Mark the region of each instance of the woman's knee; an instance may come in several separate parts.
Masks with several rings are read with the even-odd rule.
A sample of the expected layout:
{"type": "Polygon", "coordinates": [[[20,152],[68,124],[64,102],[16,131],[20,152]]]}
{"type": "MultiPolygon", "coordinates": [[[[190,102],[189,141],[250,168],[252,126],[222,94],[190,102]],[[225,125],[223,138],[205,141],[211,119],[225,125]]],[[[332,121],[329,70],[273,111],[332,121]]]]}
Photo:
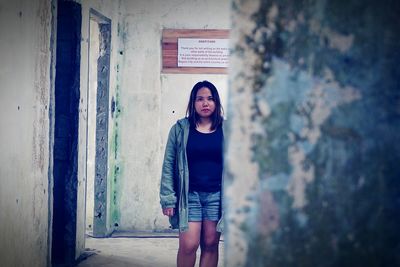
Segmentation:
{"type": "Polygon", "coordinates": [[[189,222],[189,227],[188,231],[179,233],[179,251],[182,253],[187,254],[191,254],[196,252],[198,248],[200,243],[201,227],[201,223],[199,222],[189,222]]]}
{"type": "Polygon", "coordinates": [[[185,254],[189,254],[196,253],[197,250],[199,246],[199,242],[194,241],[190,241],[188,242],[184,242],[180,244],[179,249],[181,252],[185,254]]]}
{"type": "Polygon", "coordinates": [[[204,251],[214,251],[218,250],[219,240],[218,236],[205,236],[203,239],[202,237],[201,248],[204,251]]]}

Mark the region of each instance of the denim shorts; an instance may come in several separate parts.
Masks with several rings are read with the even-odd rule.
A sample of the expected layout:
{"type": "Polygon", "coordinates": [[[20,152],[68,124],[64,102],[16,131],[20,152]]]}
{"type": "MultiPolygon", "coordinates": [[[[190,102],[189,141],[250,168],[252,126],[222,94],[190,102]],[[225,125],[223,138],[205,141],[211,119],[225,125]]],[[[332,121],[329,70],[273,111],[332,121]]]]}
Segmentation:
{"type": "Polygon", "coordinates": [[[220,215],[221,195],[220,191],[214,192],[208,192],[190,191],[188,197],[188,210],[189,208],[188,217],[188,222],[197,222],[205,220],[216,221],[220,220],[220,215]]]}

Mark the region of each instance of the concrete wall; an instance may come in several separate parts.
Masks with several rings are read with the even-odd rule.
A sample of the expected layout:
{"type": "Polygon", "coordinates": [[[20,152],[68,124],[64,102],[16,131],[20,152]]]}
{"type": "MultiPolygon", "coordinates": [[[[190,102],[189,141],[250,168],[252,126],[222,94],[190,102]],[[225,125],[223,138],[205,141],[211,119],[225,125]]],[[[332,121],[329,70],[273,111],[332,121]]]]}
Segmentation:
{"type": "Polygon", "coordinates": [[[85,220],[92,221],[94,189],[92,183],[94,157],[93,153],[94,135],[95,85],[97,80],[94,76],[97,51],[90,51],[97,48],[97,35],[93,30],[89,32],[90,14],[93,10],[111,20],[111,49],[109,98],[108,171],[105,208],[102,212],[105,222],[103,234],[108,235],[114,230],[162,230],[168,227],[167,219],[161,215],[158,195],[162,156],[164,152],[164,143],[170,127],[177,119],[184,116],[189,92],[196,81],[207,79],[215,83],[220,90],[223,103],[227,96],[227,75],[209,75],[161,74],[161,33],[163,28],[229,29],[229,1],[214,3],[207,1],[199,3],[195,1],[182,4],[176,1],[75,1],[82,5],[82,31],[81,54],[79,125],[77,214],[76,253],[77,258],[84,247],[85,220]]]}
{"type": "Polygon", "coordinates": [[[46,266],[48,253],[49,201],[49,185],[48,181],[50,149],[49,124],[49,117],[51,90],[50,78],[51,74],[50,63],[52,46],[50,42],[52,23],[51,1],[38,0],[32,1],[2,1],[0,3],[0,93],[0,141],[0,257],[2,266],[46,266]]]}
{"type": "Polygon", "coordinates": [[[399,19],[400,3],[391,1],[244,1],[236,0],[232,10],[233,22],[231,40],[234,45],[229,76],[230,90],[228,150],[227,208],[226,266],[398,266],[400,242],[399,224],[400,168],[400,96],[399,92],[400,36],[399,19]]]}
{"type": "Polygon", "coordinates": [[[162,215],[159,203],[159,186],[162,160],[165,142],[169,129],[176,120],[184,116],[190,90],[197,81],[206,79],[214,82],[225,100],[227,93],[227,75],[221,75],[161,74],[161,34],[163,28],[178,29],[229,29],[229,1],[181,1],[177,0],[161,1],[142,1],[123,1],[123,19],[119,28],[119,37],[122,41],[121,52],[123,56],[123,63],[121,67],[121,80],[117,82],[118,91],[117,106],[119,110],[119,127],[113,130],[118,132],[118,174],[121,178],[115,188],[116,193],[117,209],[112,219],[119,225],[119,230],[162,230],[168,227],[167,218],[162,215]]]}

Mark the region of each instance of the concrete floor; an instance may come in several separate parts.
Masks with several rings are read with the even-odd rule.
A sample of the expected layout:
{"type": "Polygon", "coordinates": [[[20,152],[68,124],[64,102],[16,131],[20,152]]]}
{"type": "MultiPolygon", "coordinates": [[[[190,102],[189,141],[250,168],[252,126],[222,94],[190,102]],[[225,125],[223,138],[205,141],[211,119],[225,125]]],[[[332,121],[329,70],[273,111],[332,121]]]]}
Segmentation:
{"type": "MultiPolygon", "coordinates": [[[[96,238],[88,237],[86,240],[86,254],[85,259],[80,262],[77,267],[126,267],[172,267],[176,266],[176,257],[178,246],[178,239],[176,234],[131,234],[120,234],[114,235],[110,238],[96,238]]],[[[223,266],[224,258],[224,243],[221,239],[219,252],[220,257],[218,266],[223,266]]],[[[197,258],[196,266],[198,266],[199,258],[199,250],[197,258]]]]}

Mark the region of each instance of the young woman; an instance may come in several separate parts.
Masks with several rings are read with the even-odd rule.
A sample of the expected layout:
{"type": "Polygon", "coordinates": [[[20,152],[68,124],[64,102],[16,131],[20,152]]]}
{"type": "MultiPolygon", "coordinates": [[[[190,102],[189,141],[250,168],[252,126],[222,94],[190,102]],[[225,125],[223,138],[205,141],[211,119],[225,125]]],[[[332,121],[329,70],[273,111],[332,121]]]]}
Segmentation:
{"type": "Polygon", "coordinates": [[[160,191],[160,201],[164,215],[169,216],[172,228],[179,228],[179,248],[177,258],[177,267],[184,267],[188,266],[193,267],[196,261],[196,252],[199,246],[201,250],[200,261],[200,267],[206,267],[217,266],[218,260],[218,247],[221,233],[223,229],[222,218],[222,183],[223,161],[223,111],[217,89],[213,84],[207,81],[203,81],[195,84],[191,92],[187,110],[187,118],[180,119],[170,130],[165,152],[162,173],[160,191]]]}

